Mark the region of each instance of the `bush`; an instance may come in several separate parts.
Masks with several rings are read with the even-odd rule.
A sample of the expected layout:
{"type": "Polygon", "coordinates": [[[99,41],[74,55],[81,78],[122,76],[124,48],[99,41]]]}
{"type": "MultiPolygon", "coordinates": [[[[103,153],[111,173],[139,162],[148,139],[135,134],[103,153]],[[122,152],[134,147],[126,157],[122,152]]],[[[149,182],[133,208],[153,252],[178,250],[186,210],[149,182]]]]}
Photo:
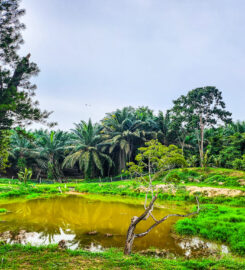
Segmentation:
{"type": "Polygon", "coordinates": [[[245,156],[244,154],[243,159],[238,159],[238,158],[233,161],[232,164],[233,168],[239,170],[245,170],[245,156]]]}

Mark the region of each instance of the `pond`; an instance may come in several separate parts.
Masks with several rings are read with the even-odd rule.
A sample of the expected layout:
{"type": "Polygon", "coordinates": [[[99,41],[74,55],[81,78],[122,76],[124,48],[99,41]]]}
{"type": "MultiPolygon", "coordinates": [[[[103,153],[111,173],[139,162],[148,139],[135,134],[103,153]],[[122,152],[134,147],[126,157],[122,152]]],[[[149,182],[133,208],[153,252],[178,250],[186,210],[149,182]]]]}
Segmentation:
{"type": "MultiPolygon", "coordinates": [[[[143,211],[143,206],[118,202],[108,202],[75,195],[71,195],[66,197],[56,197],[45,199],[36,199],[5,204],[1,204],[0,208],[5,208],[10,212],[0,216],[0,231],[2,238],[6,239],[8,243],[19,243],[23,244],[30,243],[33,245],[43,245],[57,243],[62,240],[66,240],[69,248],[86,248],[92,251],[98,251],[110,247],[123,247],[127,231],[130,221],[133,216],[139,216],[143,211]]],[[[166,250],[177,255],[191,255],[196,252],[205,253],[207,250],[220,248],[216,244],[205,242],[198,238],[186,239],[185,240],[177,238],[170,232],[178,218],[172,217],[167,220],[153,230],[146,236],[142,238],[137,238],[134,243],[134,250],[145,250],[153,247],[166,250]]],[[[157,208],[153,210],[157,219],[171,213],[185,213],[182,207],[172,207],[161,209],[157,208]]],[[[139,224],[136,232],[143,232],[152,224],[152,220],[150,219],[139,224]]],[[[223,246],[222,248],[225,253],[227,248],[223,246]]]]}

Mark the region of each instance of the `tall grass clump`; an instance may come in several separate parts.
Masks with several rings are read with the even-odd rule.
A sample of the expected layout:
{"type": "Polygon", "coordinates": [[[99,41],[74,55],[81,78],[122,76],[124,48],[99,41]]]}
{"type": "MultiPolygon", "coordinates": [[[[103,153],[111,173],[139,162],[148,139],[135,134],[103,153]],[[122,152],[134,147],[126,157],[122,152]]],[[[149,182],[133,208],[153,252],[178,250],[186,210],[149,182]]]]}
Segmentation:
{"type": "Polygon", "coordinates": [[[241,208],[234,208],[225,206],[211,205],[205,205],[201,211],[198,215],[192,218],[183,219],[178,221],[175,226],[175,229],[177,233],[185,235],[197,235],[210,240],[215,240],[229,245],[232,251],[240,255],[245,255],[245,209],[241,208]]]}

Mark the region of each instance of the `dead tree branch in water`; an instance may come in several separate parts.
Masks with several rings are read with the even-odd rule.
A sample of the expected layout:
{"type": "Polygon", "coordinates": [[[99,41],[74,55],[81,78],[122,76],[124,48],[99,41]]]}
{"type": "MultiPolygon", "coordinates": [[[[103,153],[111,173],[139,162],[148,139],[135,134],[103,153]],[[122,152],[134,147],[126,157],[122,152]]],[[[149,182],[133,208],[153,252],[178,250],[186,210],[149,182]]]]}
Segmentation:
{"type": "Polygon", "coordinates": [[[131,223],[128,229],[126,243],[125,242],[124,254],[127,255],[131,254],[133,243],[135,238],[137,238],[142,237],[146,235],[154,228],[166,220],[171,217],[187,217],[193,215],[198,214],[200,210],[200,206],[198,198],[196,196],[197,206],[197,210],[193,212],[184,215],[182,214],[170,214],[158,220],[153,216],[151,212],[155,202],[157,198],[157,195],[155,195],[152,200],[148,207],[146,209],[144,213],[139,217],[135,216],[131,219],[131,223]],[[155,222],[155,223],[148,228],[145,232],[137,234],[134,233],[136,228],[137,224],[143,220],[145,220],[150,216],[151,216],[155,222]]]}

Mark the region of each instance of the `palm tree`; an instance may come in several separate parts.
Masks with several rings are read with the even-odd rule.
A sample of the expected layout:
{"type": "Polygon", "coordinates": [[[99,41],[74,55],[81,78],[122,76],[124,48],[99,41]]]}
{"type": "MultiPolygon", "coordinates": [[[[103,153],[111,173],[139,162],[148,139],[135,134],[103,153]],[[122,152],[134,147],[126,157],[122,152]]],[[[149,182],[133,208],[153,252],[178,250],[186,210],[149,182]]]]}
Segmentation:
{"type": "Polygon", "coordinates": [[[176,132],[172,129],[172,125],[168,111],[167,111],[165,115],[162,111],[159,111],[158,116],[148,120],[147,119],[148,124],[149,122],[150,130],[152,130],[152,136],[158,139],[162,144],[167,145],[174,143],[176,143],[176,136],[174,136],[176,132]]]}
{"type": "Polygon", "coordinates": [[[118,110],[112,113],[108,113],[106,117],[102,120],[103,130],[104,137],[105,141],[103,144],[110,154],[114,153],[118,162],[118,174],[126,167],[126,162],[131,160],[136,150],[145,140],[146,132],[141,128],[146,125],[146,122],[137,119],[135,111],[132,107],[126,107],[121,110],[118,110]]]}
{"type": "Polygon", "coordinates": [[[13,130],[11,131],[10,142],[10,150],[9,152],[12,162],[16,164],[18,169],[25,169],[23,168],[27,166],[28,159],[30,158],[29,153],[35,148],[35,144],[32,139],[33,139],[31,134],[29,133],[23,134],[20,132],[15,131],[17,130],[13,130]]]}
{"type": "Polygon", "coordinates": [[[88,123],[82,120],[79,124],[75,124],[75,129],[72,129],[72,135],[70,139],[66,148],[70,153],[65,159],[63,163],[63,167],[68,167],[73,168],[77,162],[80,169],[84,171],[85,177],[91,177],[95,176],[97,170],[103,177],[104,171],[104,163],[107,162],[108,168],[112,168],[111,167],[113,163],[110,157],[106,154],[102,152],[101,144],[102,140],[101,131],[102,127],[98,124],[93,125],[91,119],[89,119],[88,123]]]}
{"type": "Polygon", "coordinates": [[[44,162],[44,164],[43,164],[46,169],[48,176],[48,178],[54,178],[57,180],[60,176],[64,176],[61,168],[61,164],[63,161],[65,157],[65,146],[68,140],[68,133],[59,130],[57,131],[53,131],[49,132],[45,131],[41,131],[37,132],[37,148],[33,152],[33,156],[36,157],[38,163],[44,162]]]}
{"type": "Polygon", "coordinates": [[[235,121],[237,122],[233,122],[230,124],[226,125],[225,130],[227,134],[228,135],[232,135],[236,133],[245,133],[245,121],[235,121]]]}
{"type": "MultiPolygon", "coordinates": [[[[64,151],[65,144],[68,139],[68,133],[61,131],[53,131],[49,132],[41,129],[42,130],[37,130],[32,133],[32,135],[34,138],[33,142],[31,142],[32,147],[22,149],[27,151],[25,153],[27,159],[30,160],[31,167],[36,174],[38,179],[41,173],[45,174],[50,178],[58,180],[60,176],[63,176],[63,173],[61,169],[61,164],[65,156],[64,151]]],[[[15,144],[19,141],[14,138],[15,144]]],[[[15,148],[11,151],[18,151],[15,148]]]]}

